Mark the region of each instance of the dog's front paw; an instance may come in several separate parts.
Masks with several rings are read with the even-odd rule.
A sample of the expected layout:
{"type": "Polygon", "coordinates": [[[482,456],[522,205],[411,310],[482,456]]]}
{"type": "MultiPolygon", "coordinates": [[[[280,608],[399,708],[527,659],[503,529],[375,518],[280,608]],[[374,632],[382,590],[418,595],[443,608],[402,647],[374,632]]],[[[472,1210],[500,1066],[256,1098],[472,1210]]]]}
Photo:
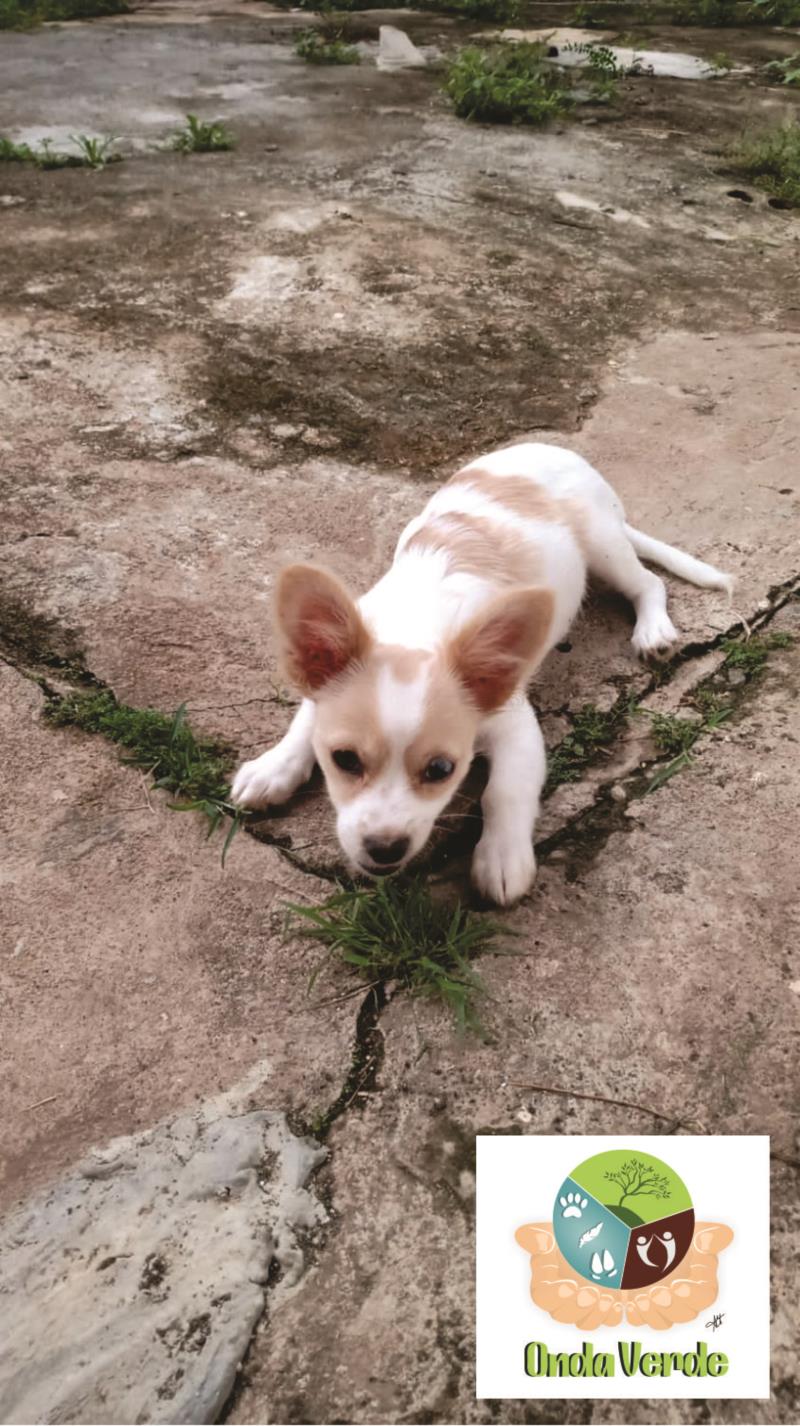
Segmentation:
{"type": "Polygon", "coordinates": [[[242,763],[233,780],[231,794],[232,801],[242,807],[256,808],[285,803],[292,795],[310,776],[313,769],[313,762],[294,753],[288,752],[279,744],[256,759],[242,763]]]}
{"type": "Polygon", "coordinates": [[[530,834],[501,833],[488,831],[484,833],[474,852],[471,871],[472,882],[481,896],[501,906],[508,905],[518,900],[529,890],[535,876],[536,866],[530,834]]]}
{"type": "Polygon", "coordinates": [[[632,641],[635,651],[643,658],[652,657],[667,654],[679,638],[678,632],[665,611],[646,615],[638,619],[632,637],[632,641]]]}

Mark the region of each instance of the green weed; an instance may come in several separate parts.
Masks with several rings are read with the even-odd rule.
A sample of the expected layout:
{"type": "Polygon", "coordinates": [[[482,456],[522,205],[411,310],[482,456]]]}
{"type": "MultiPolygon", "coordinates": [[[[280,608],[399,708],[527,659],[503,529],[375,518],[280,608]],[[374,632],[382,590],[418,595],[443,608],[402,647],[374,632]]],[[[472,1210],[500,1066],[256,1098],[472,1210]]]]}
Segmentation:
{"type": "Polygon", "coordinates": [[[720,73],[725,73],[734,68],[735,62],[730,55],[725,52],[717,52],[709,58],[708,63],[714,70],[720,73]]]}
{"type": "Polygon", "coordinates": [[[308,63],[322,65],[345,65],[360,64],[361,56],[356,46],[346,43],[340,34],[329,39],[316,30],[308,29],[300,32],[295,43],[295,53],[308,63]]]}
{"type": "Polygon", "coordinates": [[[438,12],[458,15],[471,20],[490,22],[503,25],[513,24],[519,18],[520,8],[520,0],[416,0],[421,8],[438,12]]]}
{"type": "Polygon", "coordinates": [[[605,713],[590,704],[585,704],[574,717],[572,729],[566,736],[548,755],[548,773],[545,792],[550,793],[559,785],[579,780],[588,764],[592,762],[599,752],[613,742],[625,717],[630,710],[627,705],[617,705],[605,713]]]}
{"type": "Polygon", "coordinates": [[[235,148],[235,139],[222,122],[218,121],[205,122],[192,113],[186,115],[186,122],[184,128],[176,131],[171,137],[170,146],[174,150],[185,154],[192,153],[226,151],[235,148]]]}
{"type": "Polygon", "coordinates": [[[754,635],[747,639],[730,638],[723,640],[721,646],[726,654],[724,669],[742,669],[749,679],[761,671],[767,661],[770,652],[775,650],[792,646],[794,641],[793,636],[785,632],[777,631],[763,636],[754,635]]]}
{"type": "Polygon", "coordinates": [[[792,26],[800,24],[800,0],[750,0],[746,12],[746,18],[753,23],[783,26],[792,26]]]}
{"type": "Polygon", "coordinates": [[[679,772],[693,763],[691,750],[701,735],[715,731],[733,712],[733,707],[718,705],[712,708],[708,705],[701,719],[695,720],[684,719],[672,714],[650,713],[646,710],[639,710],[650,717],[655,745],[661,754],[672,759],[658,770],[646,788],[647,793],[657,790],[679,772]]]}
{"type": "Polygon", "coordinates": [[[571,43],[564,47],[569,51],[577,53],[581,56],[590,75],[595,96],[606,101],[617,97],[617,82],[624,72],[622,68],[617,62],[613,49],[605,45],[571,43]]]}
{"type": "Polygon", "coordinates": [[[449,66],[445,86],[457,114],[464,119],[488,123],[541,125],[565,112],[572,103],[568,82],[563,73],[546,59],[546,46],[542,44],[520,43],[495,46],[489,50],[471,46],[461,50],[449,66]]]}
{"type": "Polygon", "coordinates": [[[43,139],[36,149],[27,144],[17,144],[4,137],[0,137],[0,161],[28,163],[42,170],[51,170],[69,167],[89,167],[95,169],[103,167],[108,163],[121,161],[121,155],[109,152],[110,146],[115,142],[114,138],[97,139],[84,135],[71,135],[71,140],[80,149],[77,155],[54,150],[51,140],[43,139]]]}
{"type": "Polygon", "coordinates": [[[757,135],[743,137],[732,151],[731,164],[736,171],[743,173],[773,197],[790,207],[800,207],[800,124],[795,120],[757,135]]]}
{"type": "Polygon", "coordinates": [[[768,62],[763,69],[764,76],[772,82],[780,83],[789,86],[800,87],[800,50],[790,56],[782,59],[768,62]]]}
{"type": "Polygon", "coordinates": [[[7,162],[22,162],[35,162],[33,150],[26,144],[17,144],[5,137],[0,136],[0,161],[7,162]]]}
{"type": "Polygon", "coordinates": [[[738,0],[681,0],[672,10],[673,23],[701,27],[728,27],[736,25],[740,9],[738,0]]]}
{"type": "Polygon", "coordinates": [[[314,972],[309,989],[331,956],[368,984],[397,982],[412,995],[437,999],[450,1008],[460,1029],[483,1033],[477,1006],[487,991],[472,963],[478,954],[510,952],[497,943],[498,936],[509,932],[494,922],[469,912],[457,903],[454,908],[434,899],[425,880],[401,881],[391,879],[365,889],[341,890],[320,907],[290,906],[289,928],[326,946],[329,955],[314,972]]]}
{"type": "Polygon", "coordinates": [[[0,29],[27,29],[46,21],[63,21],[85,19],[129,12],[130,7],[125,0],[0,0],[0,29]]]}
{"type": "Polygon", "coordinates": [[[98,138],[81,134],[70,136],[72,142],[77,146],[86,166],[95,169],[99,169],[112,162],[118,162],[122,159],[120,154],[112,152],[112,147],[116,140],[113,136],[98,138]]]}
{"type": "MultiPolygon", "coordinates": [[[[626,0],[609,0],[606,4],[599,0],[590,0],[590,3],[579,3],[575,8],[571,17],[565,21],[566,24],[588,28],[617,29],[620,24],[633,22],[640,26],[646,26],[658,20],[657,6],[649,0],[641,0],[641,3],[626,3],[626,0]]],[[[617,42],[623,44],[628,43],[620,29],[617,42]]]]}
{"type": "Polygon", "coordinates": [[[148,771],[156,786],[184,800],[175,810],[198,810],[208,818],[210,836],[225,817],[231,820],[223,849],[223,859],[242,820],[242,813],[229,802],[229,783],[227,772],[234,758],[233,750],[219,740],[197,737],[187,722],[185,704],[170,717],[151,709],[139,709],[119,702],[108,689],[72,694],[62,697],[50,696],[43,714],[54,726],[72,726],[86,733],[101,734],[125,750],[124,762],[148,771]]]}

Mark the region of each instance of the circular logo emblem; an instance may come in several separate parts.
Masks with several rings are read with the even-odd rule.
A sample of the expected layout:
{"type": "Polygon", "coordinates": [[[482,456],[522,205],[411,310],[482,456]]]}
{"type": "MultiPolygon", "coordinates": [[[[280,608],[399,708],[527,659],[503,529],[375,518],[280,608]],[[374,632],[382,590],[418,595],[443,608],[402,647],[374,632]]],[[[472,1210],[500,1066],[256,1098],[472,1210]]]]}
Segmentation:
{"type": "Polygon", "coordinates": [[[612,1149],[585,1159],[561,1184],[552,1213],[557,1244],[567,1262],[587,1280],[613,1288],[634,1289],[652,1285],[671,1273],[684,1257],[693,1239],[694,1212],[688,1190],[678,1175],[663,1161],[644,1152],[612,1149]]]}

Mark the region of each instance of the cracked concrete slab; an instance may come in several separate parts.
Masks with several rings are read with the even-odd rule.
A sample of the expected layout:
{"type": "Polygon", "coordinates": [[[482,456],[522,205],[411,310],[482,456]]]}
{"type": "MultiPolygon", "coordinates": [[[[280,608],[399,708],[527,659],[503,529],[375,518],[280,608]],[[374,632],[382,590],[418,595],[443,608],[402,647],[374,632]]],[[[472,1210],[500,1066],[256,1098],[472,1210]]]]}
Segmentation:
{"type": "Polygon", "coordinates": [[[251,1070],[249,1082],[141,1135],[121,1137],[88,1155],[71,1174],[35,1197],[0,1225],[3,1272],[0,1302],[3,1365],[0,1374],[0,1416],[4,1422],[83,1421],[209,1422],[217,1420],[231,1391],[254,1326],[262,1312],[269,1273],[282,1275],[284,1291],[299,1275],[304,1257],[296,1239],[320,1229],[328,1214],[304,1185],[326,1155],[318,1145],[292,1134],[282,1112],[242,1112],[242,1105],[263,1080],[264,1068],[251,1070]]]}

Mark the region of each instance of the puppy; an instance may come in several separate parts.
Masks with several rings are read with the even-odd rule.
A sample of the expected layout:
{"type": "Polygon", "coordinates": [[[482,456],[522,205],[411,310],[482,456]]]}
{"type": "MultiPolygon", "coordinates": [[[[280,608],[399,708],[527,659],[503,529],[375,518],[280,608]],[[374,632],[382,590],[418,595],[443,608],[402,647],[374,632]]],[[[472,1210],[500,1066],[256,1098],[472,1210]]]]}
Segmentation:
{"type": "Polygon", "coordinates": [[[487,755],[491,769],[482,802],[483,830],[472,861],[472,879],[480,895],[503,906],[525,895],[536,873],[532,837],[547,766],[542,735],[526,694],[527,683],[552,647],[564,639],[583,599],[588,574],[597,575],[632,601],[636,615],[632,644],[642,657],[666,651],[678,635],[667,614],[665,583],[640,563],[639,555],[702,587],[732,590],[730,576],[627,525],[621,502],[600,474],[574,452],[543,444],[520,444],[477,459],[442,486],[400,536],[391,568],[367,594],[355,602],[335,577],[311,564],[285,568],[277,588],[277,626],[287,676],[304,697],[288,732],[275,747],[240,767],[233,782],[232,799],[243,808],[284,804],[320,763],[337,816],[338,838],[352,866],[373,877],[395,873],[421,851],[477,752],[487,755]]]}

